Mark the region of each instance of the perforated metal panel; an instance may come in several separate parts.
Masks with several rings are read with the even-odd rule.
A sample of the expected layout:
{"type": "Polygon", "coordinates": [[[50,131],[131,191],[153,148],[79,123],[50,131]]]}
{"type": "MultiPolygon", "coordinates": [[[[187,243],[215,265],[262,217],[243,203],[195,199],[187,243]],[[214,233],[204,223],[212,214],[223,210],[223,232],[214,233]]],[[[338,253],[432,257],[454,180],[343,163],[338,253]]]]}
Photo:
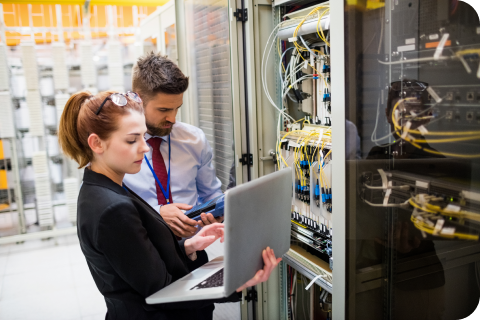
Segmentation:
{"type": "MultiPolygon", "coordinates": [[[[213,150],[213,161],[217,177],[222,181],[222,190],[226,190],[229,185],[231,171],[232,171],[232,181],[235,181],[234,170],[231,170],[234,163],[233,138],[233,120],[231,87],[228,0],[186,0],[185,4],[187,41],[189,45],[189,50],[187,54],[189,66],[188,70],[190,79],[191,105],[198,112],[198,125],[204,132],[213,150]]],[[[219,319],[240,320],[240,303],[229,303],[227,304],[216,304],[213,319],[219,319]]],[[[223,254],[223,249],[215,253],[219,255],[223,254]]]]}
{"type": "Polygon", "coordinates": [[[234,161],[233,143],[233,121],[231,87],[230,49],[229,40],[228,7],[228,0],[213,0],[195,1],[186,1],[187,25],[187,34],[188,40],[192,45],[190,55],[191,89],[194,93],[193,106],[198,109],[198,125],[205,133],[214,151],[214,165],[216,169],[217,177],[221,180],[224,191],[229,183],[230,172],[234,161]]]}

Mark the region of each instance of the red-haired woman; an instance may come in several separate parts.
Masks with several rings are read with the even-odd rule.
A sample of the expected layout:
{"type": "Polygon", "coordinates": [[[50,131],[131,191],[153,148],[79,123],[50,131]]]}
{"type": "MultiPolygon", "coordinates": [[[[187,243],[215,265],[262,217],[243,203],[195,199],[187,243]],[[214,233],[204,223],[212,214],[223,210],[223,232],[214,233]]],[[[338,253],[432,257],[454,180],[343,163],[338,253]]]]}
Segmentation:
{"type": "MultiPolygon", "coordinates": [[[[219,238],[223,241],[224,225],[216,223],[205,227],[192,238],[178,241],[168,226],[157,212],[122,183],[125,173],[134,174],[140,170],[143,156],[149,149],[144,139],[146,128],[142,102],[137,94],[130,92],[126,94],[103,92],[94,96],[84,91],[74,94],[68,101],[60,120],[59,139],[63,152],[78,162],[80,167],[86,167],[78,202],[77,221],[80,244],[97,287],[104,297],[108,309],[106,319],[212,319],[213,302],[238,301],[239,297],[236,292],[226,299],[152,305],[145,304],[145,298],[187,274],[198,266],[198,261],[192,261],[195,252],[202,250],[219,238]]],[[[272,270],[279,262],[272,250],[267,248],[263,253],[265,267],[237,291],[267,280],[272,270]]]]}

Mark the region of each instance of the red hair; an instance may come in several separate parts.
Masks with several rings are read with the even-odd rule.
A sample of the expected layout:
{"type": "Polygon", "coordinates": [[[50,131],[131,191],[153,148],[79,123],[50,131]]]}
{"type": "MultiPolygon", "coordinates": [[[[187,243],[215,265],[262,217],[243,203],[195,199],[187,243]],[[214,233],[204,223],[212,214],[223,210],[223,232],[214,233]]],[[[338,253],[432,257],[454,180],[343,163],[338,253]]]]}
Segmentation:
{"type": "Polygon", "coordinates": [[[111,101],[107,101],[98,115],[94,114],[98,109],[104,100],[113,93],[113,91],[101,92],[94,96],[89,91],[82,91],[72,95],[66,104],[60,120],[58,136],[60,145],[64,153],[73,159],[79,164],[79,168],[83,167],[93,160],[93,153],[88,144],[88,137],[93,133],[97,134],[102,140],[107,140],[113,132],[117,130],[119,118],[133,111],[136,111],[143,114],[143,105],[127,98],[127,105],[121,107],[116,105],[111,101]]]}

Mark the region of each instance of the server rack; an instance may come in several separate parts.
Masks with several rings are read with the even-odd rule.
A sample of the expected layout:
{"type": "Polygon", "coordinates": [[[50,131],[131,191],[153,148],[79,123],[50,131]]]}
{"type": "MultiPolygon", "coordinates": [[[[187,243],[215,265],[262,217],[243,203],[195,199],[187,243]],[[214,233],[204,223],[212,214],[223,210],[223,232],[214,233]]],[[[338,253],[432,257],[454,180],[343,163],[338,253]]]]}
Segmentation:
{"type": "MultiPolygon", "coordinates": [[[[338,2],[331,14],[342,23],[344,48],[337,56],[344,56],[345,72],[333,80],[332,101],[345,106],[335,110],[336,117],[344,117],[354,123],[360,137],[361,159],[351,159],[345,154],[336,166],[339,181],[334,186],[334,206],[344,206],[344,210],[336,211],[336,235],[342,238],[334,244],[334,257],[346,262],[335,266],[340,273],[334,273],[334,283],[346,288],[346,292],[334,291],[333,310],[335,317],[350,319],[381,319],[430,318],[457,319],[467,317],[476,309],[480,294],[476,278],[480,249],[478,242],[478,158],[479,140],[469,135],[479,129],[476,114],[478,107],[477,94],[480,83],[478,76],[480,36],[478,16],[470,6],[460,1],[399,1],[385,1],[384,6],[373,8],[359,1],[338,2]]],[[[349,128],[335,128],[334,137],[345,141],[349,128]]],[[[343,146],[340,142],[333,147],[339,155],[343,146]]]]}

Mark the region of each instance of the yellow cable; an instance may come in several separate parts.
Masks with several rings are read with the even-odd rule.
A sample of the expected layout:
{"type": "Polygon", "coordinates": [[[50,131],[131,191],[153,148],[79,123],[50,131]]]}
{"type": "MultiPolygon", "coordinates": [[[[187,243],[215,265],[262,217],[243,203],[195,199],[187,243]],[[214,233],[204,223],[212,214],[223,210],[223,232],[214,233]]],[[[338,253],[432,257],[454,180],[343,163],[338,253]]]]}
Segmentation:
{"type": "Polygon", "coordinates": [[[281,61],[282,68],[284,72],[286,71],[283,63],[282,58],[280,46],[280,40],[281,39],[277,38],[277,50],[279,57],[281,61]]]}
{"type": "MultiPolygon", "coordinates": [[[[287,132],[279,142],[278,145],[278,149],[280,149],[280,145],[282,140],[283,140],[289,135],[293,133],[309,133],[308,131],[300,130],[295,130],[293,131],[287,132]]],[[[288,165],[285,160],[281,154],[279,154],[282,160],[286,167],[288,167],[288,165]]]]}
{"type": "MultiPolygon", "coordinates": [[[[297,41],[294,41],[293,43],[297,51],[301,58],[305,61],[307,61],[307,63],[311,68],[317,72],[317,74],[321,76],[324,82],[326,87],[328,87],[326,80],[321,73],[304,58],[301,54],[302,51],[307,51],[307,49],[300,45],[299,45],[297,41]]],[[[307,17],[313,14],[318,12],[319,10],[325,8],[329,9],[328,8],[327,6],[320,6],[316,8],[315,8],[309,13],[305,16],[297,26],[293,34],[293,37],[296,38],[297,36],[298,31],[303,24],[306,20],[307,17]]]]}
{"type": "MultiPolygon", "coordinates": [[[[439,136],[444,135],[451,136],[472,135],[480,135],[480,131],[476,131],[454,132],[439,132],[430,131],[424,135],[435,135],[439,136]]],[[[395,105],[392,111],[392,122],[394,125],[395,129],[402,129],[402,128],[398,123],[395,118],[395,111],[398,107],[400,103],[405,102],[403,101],[418,100],[415,98],[408,98],[404,99],[400,99],[395,105]]],[[[416,130],[408,130],[409,133],[418,134],[422,134],[420,131],[416,130]]]]}
{"type": "Polygon", "coordinates": [[[469,159],[478,158],[480,157],[480,154],[461,154],[446,152],[443,151],[441,152],[431,149],[422,147],[408,138],[403,139],[408,142],[415,147],[429,153],[437,155],[454,157],[461,158],[469,159]]]}
{"type": "MultiPolygon", "coordinates": [[[[452,235],[439,234],[440,237],[452,239],[456,237],[459,239],[464,240],[478,240],[479,236],[478,235],[474,235],[461,233],[455,233],[452,235]]],[[[429,227],[428,228],[423,225],[423,222],[419,221],[412,215],[411,220],[416,228],[427,233],[431,235],[433,234],[433,228],[429,227]]]]}
{"type": "Polygon", "coordinates": [[[480,49],[468,49],[466,50],[462,50],[455,53],[457,56],[461,56],[469,54],[476,54],[480,55],[480,49]]]}
{"type": "Polygon", "coordinates": [[[321,39],[325,42],[326,45],[330,47],[330,45],[328,41],[327,41],[323,31],[323,29],[320,22],[322,17],[328,12],[329,12],[330,9],[326,9],[319,17],[317,23],[317,33],[321,39]],[[320,33],[318,31],[319,24],[320,24],[321,36],[320,33]]]}
{"type": "MultiPolygon", "coordinates": [[[[418,145],[417,141],[413,140],[407,136],[403,139],[411,144],[411,145],[428,153],[439,155],[470,159],[475,158],[479,158],[480,154],[461,154],[446,152],[441,152],[431,149],[422,147],[418,145]]],[[[431,131],[426,134],[437,136],[444,135],[448,136],[475,135],[477,136],[480,135],[480,131],[453,132],[433,132],[431,131]]],[[[395,111],[402,102],[405,101],[416,100],[416,98],[407,98],[405,99],[401,99],[397,102],[392,110],[392,122],[396,130],[401,130],[403,129],[398,123],[395,118],[395,111]]],[[[422,134],[419,130],[407,130],[408,133],[418,134],[422,134]]],[[[462,139],[461,137],[456,139],[462,139]]],[[[465,141],[463,140],[457,140],[460,141],[465,141]]]]}
{"type": "Polygon", "coordinates": [[[416,143],[427,143],[431,144],[438,143],[460,142],[461,141],[475,140],[480,139],[480,135],[477,135],[473,136],[464,137],[456,138],[450,138],[440,139],[424,140],[414,139],[412,140],[408,138],[409,140],[405,139],[408,141],[410,140],[416,143]]]}

